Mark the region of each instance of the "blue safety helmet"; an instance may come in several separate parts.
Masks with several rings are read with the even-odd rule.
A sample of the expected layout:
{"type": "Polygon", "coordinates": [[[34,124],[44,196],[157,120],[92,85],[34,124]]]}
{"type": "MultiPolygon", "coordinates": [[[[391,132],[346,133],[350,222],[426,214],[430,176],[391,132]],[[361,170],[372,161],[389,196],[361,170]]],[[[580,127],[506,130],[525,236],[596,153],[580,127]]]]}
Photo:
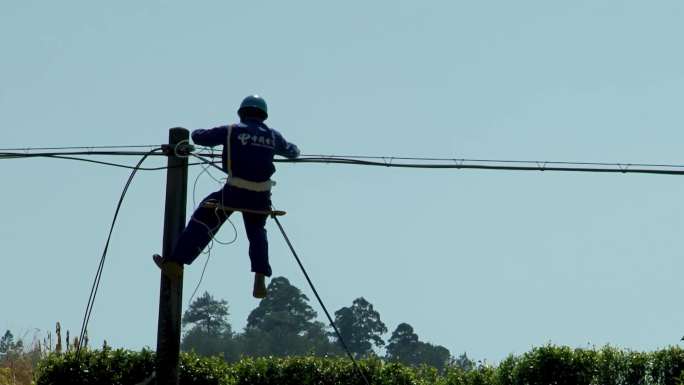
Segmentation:
{"type": "Polygon", "coordinates": [[[268,116],[267,107],[267,103],[263,98],[258,95],[251,95],[244,98],[238,110],[238,115],[242,116],[241,112],[245,109],[252,108],[257,110],[263,113],[263,119],[265,120],[268,116]]]}

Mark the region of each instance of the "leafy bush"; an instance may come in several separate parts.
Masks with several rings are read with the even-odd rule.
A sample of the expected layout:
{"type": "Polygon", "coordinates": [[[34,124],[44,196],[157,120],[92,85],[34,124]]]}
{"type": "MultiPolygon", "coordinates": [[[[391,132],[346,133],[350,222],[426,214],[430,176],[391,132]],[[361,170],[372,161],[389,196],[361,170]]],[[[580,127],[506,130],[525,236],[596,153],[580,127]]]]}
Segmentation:
{"type": "MultiPolygon", "coordinates": [[[[684,384],[684,351],[676,346],[649,353],[639,353],[607,346],[600,349],[574,349],[562,346],[546,345],[532,350],[520,356],[509,356],[496,366],[480,364],[468,368],[453,364],[442,372],[427,366],[412,367],[371,357],[359,362],[359,366],[372,385],[673,385],[684,384]]],[[[181,353],[180,384],[187,385],[365,385],[350,360],[340,357],[316,357],[312,356],[279,358],[270,357],[246,358],[234,363],[227,363],[220,357],[207,358],[192,354],[181,353]]],[[[83,351],[79,357],[73,352],[50,355],[39,363],[35,385],[132,385],[141,383],[153,373],[155,362],[154,353],[148,350],[140,352],[105,349],[100,351],[83,351]]]]}
{"type": "MultiPolygon", "coordinates": [[[[364,382],[350,361],[342,358],[299,357],[281,358],[270,358],[243,359],[232,367],[232,373],[237,385],[342,385],[364,385],[364,382]]],[[[386,363],[376,358],[370,358],[359,362],[360,369],[372,384],[385,385],[397,384],[416,385],[428,384],[428,382],[421,381],[417,378],[416,371],[403,365],[394,363],[386,363]]]]}
{"type": "Polygon", "coordinates": [[[229,365],[222,359],[218,357],[201,357],[193,353],[181,353],[179,380],[180,384],[187,385],[216,385],[233,384],[232,378],[229,365]]]}
{"type": "Polygon", "coordinates": [[[8,368],[0,368],[0,385],[8,385],[12,384],[12,377],[11,370],[8,368]]]}
{"type": "MultiPolygon", "coordinates": [[[[307,384],[344,385],[365,384],[350,361],[340,358],[301,357],[279,358],[247,358],[231,365],[217,357],[206,358],[192,354],[182,353],[180,365],[180,383],[184,385],[303,385],[307,384]]],[[[62,354],[51,354],[39,364],[36,385],[129,385],[141,383],[152,374],[154,367],[154,353],[147,350],[140,352],[107,349],[102,351],[81,351],[80,356],[73,352],[62,354]]],[[[387,364],[377,358],[359,361],[360,368],[372,383],[377,384],[427,385],[428,382],[417,380],[416,371],[400,364],[387,364]]]]}
{"type": "Polygon", "coordinates": [[[684,350],[678,347],[670,347],[670,348],[657,351],[652,353],[651,364],[649,374],[654,384],[663,385],[676,385],[681,383],[680,380],[684,367],[684,350]]]}
{"type": "Polygon", "coordinates": [[[59,385],[63,384],[82,385],[100,385],[104,384],[119,385],[136,384],[143,381],[150,376],[155,367],[154,354],[148,350],[137,352],[122,350],[103,349],[99,351],[81,351],[79,355],[74,351],[63,354],[51,354],[39,363],[37,370],[36,385],[59,385]]]}
{"type": "Polygon", "coordinates": [[[594,365],[593,354],[587,354],[591,351],[577,349],[573,351],[570,347],[548,346],[536,348],[521,357],[513,372],[513,384],[543,385],[590,385],[595,370],[594,365]]]}

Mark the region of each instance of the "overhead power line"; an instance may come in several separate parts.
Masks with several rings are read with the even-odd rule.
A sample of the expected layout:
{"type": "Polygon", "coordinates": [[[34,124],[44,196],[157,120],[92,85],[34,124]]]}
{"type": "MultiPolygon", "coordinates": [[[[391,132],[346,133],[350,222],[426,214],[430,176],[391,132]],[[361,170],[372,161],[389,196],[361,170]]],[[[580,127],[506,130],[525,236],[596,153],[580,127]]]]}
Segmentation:
{"type": "Polygon", "coordinates": [[[439,162],[428,163],[418,162],[403,162],[398,158],[384,157],[382,161],[337,157],[304,157],[292,160],[288,159],[278,159],[277,162],[296,163],[319,163],[401,168],[432,169],[469,169],[492,170],[523,171],[554,171],[577,172],[612,173],[630,173],[676,175],[684,175],[684,167],[676,165],[665,165],[661,166],[651,165],[642,165],[637,168],[635,164],[623,163],[605,163],[605,165],[598,164],[592,167],[588,166],[580,167],[587,162],[556,162],[534,161],[485,161],[465,159],[445,159],[439,162]],[[517,163],[515,166],[506,163],[517,163]]]}
{"type": "MultiPolygon", "coordinates": [[[[149,170],[147,171],[162,170],[166,167],[142,167],[123,164],[99,160],[84,158],[85,155],[105,155],[105,154],[79,153],[80,156],[69,155],[77,153],[34,153],[30,154],[4,153],[0,153],[0,159],[9,159],[42,158],[47,158],[78,161],[114,167],[116,167],[137,170],[149,170]]],[[[132,153],[128,153],[126,154],[106,154],[107,155],[136,155],[132,153]]],[[[145,155],[142,152],[140,156],[145,155]]]]}
{"type": "Polygon", "coordinates": [[[5,151],[33,151],[38,150],[42,151],[49,150],[78,150],[107,149],[136,148],[152,148],[159,147],[159,145],[97,145],[95,146],[77,146],[55,147],[34,147],[12,148],[0,148],[0,152],[5,151]]]}
{"type": "Polygon", "coordinates": [[[388,163],[395,161],[414,161],[463,162],[497,163],[532,164],[559,165],[581,165],[604,166],[624,166],[647,167],[663,167],[680,168],[684,169],[684,165],[668,164],[638,163],[593,162],[573,161],[550,161],[528,160],[511,160],[489,159],[465,158],[423,157],[378,156],[352,155],[316,155],[312,154],[303,156],[310,158],[354,159],[371,160],[379,160],[388,163]]]}
{"type": "MultiPolygon", "coordinates": [[[[492,159],[384,156],[350,155],[303,155],[296,159],[287,159],[277,158],[274,162],[283,163],[301,163],[334,164],[383,167],[425,169],[468,169],[514,171],[550,171],[573,172],[655,174],[666,175],[684,175],[684,165],[675,164],[563,161],[508,160],[492,159]]],[[[85,157],[96,156],[106,157],[111,156],[144,156],[148,151],[123,151],[103,150],[107,148],[131,148],[148,146],[100,146],[101,150],[93,150],[94,147],[65,147],[61,149],[87,149],[79,151],[64,151],[36,152],[22,148],[22,152],[12,151],[0,151],[0,159],[15,159],[40,157],[88,162],[108,166],[148,171],[166,170],[168,166],[152,167],[141,167],[101,160],[90,159],[85,157]]],[[[208,158],[220,158],[220,154],[199,151],[193,156],[208,158]]],[[[207,162],[189,163],[190,166],[201,165],[207,162]]],[[[157,153],[152,156],[165,156],[165,154],[157,153]]],[[[211,161],[216,166],[221,161],[211,161]]]]}

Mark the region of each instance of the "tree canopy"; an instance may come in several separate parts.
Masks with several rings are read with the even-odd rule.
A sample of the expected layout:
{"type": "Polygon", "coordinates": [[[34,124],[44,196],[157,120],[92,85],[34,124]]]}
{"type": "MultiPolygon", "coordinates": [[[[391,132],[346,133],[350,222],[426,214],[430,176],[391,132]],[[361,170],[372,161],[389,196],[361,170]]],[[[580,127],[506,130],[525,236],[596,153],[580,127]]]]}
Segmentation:
{"type": "Polygon", "coordinates": [[[294,286],[284,277],[277,277],[272,279],[268,287],[268,296],[249,314],[245,331],[241,336],[243,353],[254,356],[268,354],[276,356],[298,355],[313,353],[324,354],[334,350],[326,336],[324,323],[316,321],[317,314],[308,303],[308,297],[302,293],[300,289],[294,286]]]}
{"type": "Polygon", "coordinates": [[[180,346],[185,350],[192,350],[199,354],[207,356],[219,355],[228,361],[238,360],[238,349],[233,339],[233,333],[228,318],[229,313],[227,301],[215,299],[206,291],[204,294],[193,301],[183,315],[182,324],[186,329],[180,346]]]}
{"type": "Polygon", "coordinates": [[[259,305],[249,314],[246,329],[255,329],[268,330],[277,328],[290,333],[300,335],[306,333],[310,327],[312,321],[316,318],[317,314],[308,303],[308,297],[301,292],[301,290],[294,286],[284,277],[277,277],[272,279],[268,286],[268,296],[260,301],[259,305]]]}
{"type": "MultiPolygon", "coordinates": [[[[344,307],[335,312],[335,322],[342,337],[351,351],[358,357],[369,355],[373,353],[373,347],[382,347],[385,343],[381,335],[387,332],[387,326],[380,320],[380,315],[366,299],[361,297],[354,300],[351,307],[344,307]]],[[[334,333],[330,333],[334,340],[339,343],[338,336],[334,333]]]]}
{"type": "Polygon", "coordinates": [[[190,325],[201,328],[208,334],[216,336],[232,332],[230,325],[227,320],[229,314],[227,301],[223,300],[215,300],[206,290],[203,295],[194,300],[184,314],[182,318],[182,324],[184,328],[190,325]]]}
{"type": "Polygon", "coordinates": [[[4,334],[0,339],[0,354],[7,355],[19,350],[23,349],[23,342],[20,340],[15,342],[13,334],[8,330],[4,334]]]}
{"type": "MultiPolygon", "coordinates": [[[[181,349],[209,356],[218,355],[231,362],[243,356],[275,356],[279,357],[301,355],[339,355],[344,354],[336,334],[322,322],[317,321],[317,313],[309,303],[309,298],[282,276],[272,279],[268,287],[269,294],[249,314],[245,328],[242,332],[234,333],[228,319],[229,314],[227,301],[216,299],[207,292],[193,301],[182,317],[184,331],[181,349]]],[[[451,358],[448,348],[421,341],[410,324],[402,323],[394,330],[386,346],[383,336],[388,330],[379,313],[364,297],[354,299],[351,306],[341,308],[334,313],[336,325],[352,354],[358,357],[376,354],[382,347],[386,348],[385,359],[412,365],[428,364],[441,370],[449,364],[457,365],[467,370],[473,368],[473,363],[464,354],[457,359],[451,358]]],[[[6,346],[11,340],[11,335],[0,340],[0,350],[4,340],[6,346]]]]}
{"type": "Polygon", "coordinates": [[[420,341],[412,326],[406,323],[400,323],[392,334],[387,347],[387,358],[392,361],[401,362],[410,365],[415,365],[426,364],[442,370],[451,362],[451,356],[449,350],[445,347],[420,341]]]}

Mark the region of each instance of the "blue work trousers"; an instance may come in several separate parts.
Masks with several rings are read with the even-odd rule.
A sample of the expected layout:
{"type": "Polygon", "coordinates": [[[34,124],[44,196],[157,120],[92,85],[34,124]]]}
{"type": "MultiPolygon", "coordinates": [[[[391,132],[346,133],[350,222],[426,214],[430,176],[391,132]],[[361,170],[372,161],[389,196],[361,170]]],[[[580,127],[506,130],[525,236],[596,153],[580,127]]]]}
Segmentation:
{"type": "MultiPolygon", "coordinates": [[[[226,207],[259,210],[271,210],[270,192],[257,192],[226,185],[222,189],[211,194],[205,198],[195,211],[177,242],[169,260],[189,265],[198,257],[233,211],[202,207],[207,200],[213,200],[226,207]]],[[[272,272],[268,259],[268,250],[267,233],[265,227],[267,215],[247,213],[242,212],[244,224],[249,244],[249,255],[251,262],[251,272],[260,273],[270,277],[272,272]]]]}

